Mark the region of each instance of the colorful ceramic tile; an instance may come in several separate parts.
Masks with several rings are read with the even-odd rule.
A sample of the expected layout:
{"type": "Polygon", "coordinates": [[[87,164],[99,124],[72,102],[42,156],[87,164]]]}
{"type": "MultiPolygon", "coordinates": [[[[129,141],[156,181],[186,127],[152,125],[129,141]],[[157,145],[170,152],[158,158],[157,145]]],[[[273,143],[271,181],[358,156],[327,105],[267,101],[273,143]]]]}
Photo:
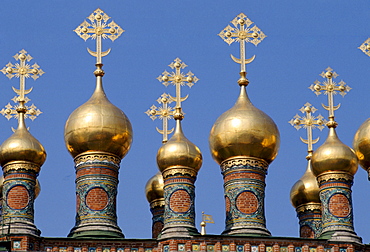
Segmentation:
{"type": "Polygon", "coordinates": [[[74,247],[74,252],[81,252],[82,251],[81,247],[74,247]]]}
{"type": "Polygon", "coordinates": [[[110,248],[103,248],[103,252],[110,252],[110,248]]]}
{"type": "Polygon", "coordinates": [[[200,245],[198,244],[192,244],[192,251],[199,251],[200,249],[200,245]]]}
{"type": "Polygon", "coordinates": [[[169,252],[169,245],[165,245],[163,248],[164,252],[169,252]]]}
{"type": "Polygon", "coordinates": [[[316,248],[310,248],[309,251],[312,252],[316,252],[316,248]]]}
{"type": "Polygon", "coordinates": [[[237,245],[236,249],[237,251],[238,252],[244,252],[244,246],[242,245],[237,245]]]}
{"type": "Polygon", "coordinates": [[[146,251],[144,252],[152,252],[152,249],[148,248],[144,250],[146,251]]]}
{"type": "MultiPolygon", "coordinates": [[[[266,252],[272,252],[273,250],[272,246],[266,246],[266,252]]],[[[301,252],[300,250],[299,252],[301,252]]],[[[296,252],[297,252],[297,251],[296,250],[296,252]]]]}
{"type": "Polygon", "coordinates": [[[124,252],[124,248],[117,248],[117,250],[115,251],[120,252],[124,252]]]}
{"type": "Polygon", "coordinates": [[[13,241],[13,247],[14,249],[18,249],[21,248],[21,241],[13,241]]]}
{"type": "Polygon", "coordinates": [[[66,252],[67,250],[67,248],[65,247],[59,247],[59,252],[66,252]]]}
{"type": "Polygon", "coordinates": [[[96,252],[96,248],[94,247],[89,247],[88,250],[88,252],[96,252]]]}
{"type": "Polygon", "coordinates": [[[302,252],[302,248],[300,247],[295,247],[295,252],[302,252]]]}
{"type": "Polygon", "coordinates": [[[288,252],[288,248],[286,247],[280,247],[280,252],[288,252]]]}
{"type": "Polygon", "coordinates": [[[258,252],[258,246],[251,246],[251,252],[258,252]]]}
{"type": "Polygon", "coordinates": [[[207,251],[209,252],[213,252],[214,250],[214,245],[207,245],[207,251]]]}
{"type": "Polygon", "coordinates": [[[46,247],[43,249],[47,252],[51,252],[52,251],[52,247],[46,247]]]}
{"type": "Polygon", "coordinates": [[[340,248],[339,252],[346,252],[346,249],[344,248],[340,248]]]}
{"type": "Polygon", "coordinates": [[[185,244],[178,244],[178,251],[185,251],[185,244]]]}
{"type": "Polygon", "coordinates": [[[224,252],[228,252],[229,250],[229,245],[222,245],[222,251],[224,252]]]}

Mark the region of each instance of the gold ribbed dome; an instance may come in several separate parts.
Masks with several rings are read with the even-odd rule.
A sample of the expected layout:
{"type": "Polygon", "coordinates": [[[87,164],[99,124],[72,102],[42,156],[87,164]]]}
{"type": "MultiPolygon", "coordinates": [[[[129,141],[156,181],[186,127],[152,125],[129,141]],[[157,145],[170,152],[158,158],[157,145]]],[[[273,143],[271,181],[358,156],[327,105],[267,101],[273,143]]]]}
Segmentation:
{"type": "Polygon", "coordinates": [[[308,160],[307,168],[306,171],[302,177],[295,183],[290,192],[290,197],[292,205],[296,208],[301,205],[303,204],[312,203],[320,203],[319,190],[319,189],[316,178],[312,172],[311,160],[308,160]]]}
{"type": "Polygon", "coordinates": [[[175,132],[168,142],[163,145],[158,151],[157,156],[157,163],[160,171],[164,171],[167,168],[173,166],[182,166],[192,168],[196,171],[198,171],[202,164],[202,155],[198,147],[196,146],[187,139],[182,132],[180,120],[176,120],[176,128],[175,132]]]}
{"type": "Polygon", "coordinates": [[[146,182],[145,191],[146,197],[149,203],[154,201],[155,200],[165,199],[164,198],[164,184],[163,177],[160,171],[158,173],[148,180],[147,184],[146,182]]]}
{"type": "Polygon", "coordinates": [[[219,164],[225,160],[235,156],[244,156],[260,158],[269,163],[275,159],[280,145],[280,135],[277,127],[273,120],[270,117],[260,110],[253,106],[249,99],[244,86],[241,86],[240,94],[237,101],[233,107],[220,116],[212,127],[209,138],[209,143],[211,151],[213,157],[219,164]]]}
{"type": "Polygon", "coordinates": [[[46,153],[43,147],[38,140],[29,133],[24,123],[24,117],[23,113],[20,113],[19,124],[17,129],[10,138],[4,141],[0,147],[0,163],[3,167],[7,163],[13,161],[28,161],[36,164],[40,166],[45,162],[46,157],[46,153]]]}
{"type": "Polygon", "coordinates": [[[366,170],[368,170],[370,166],[370,118],[363,123],[357,131],[354,138],[353,143],[353,147],[358,158],[359,162],[360,165],[366,170]]]}
{"type": "Polygon", "coordinates": [[[324,172],[333,171],[338,171],[347,172],[353,175],[357,172],[358,166],[358,161],[356,155],[352,149],[346,145],[341,142],[337,136],[335,128],[331,127],[329,130],[329,134],[324,144],[319,147],[314,153],[312,157],[312,171],[316,177],[324,172]]]}
{"type": "Polygon", "coordinates": [[[74,158],[75,157],[83,152],[92,151],[99,151],[111,153],[123,158],[127,153],[130,148],[132,141],[132,130],[131,123],[123,112],[111,103],[110,103],[105,94],[103,89],[100,75],[97,78],[97,86],[91,98],[86,103],[82,105],[73,112],[68,119],[65,126],[65,142],[68,150],[74,158]]]}

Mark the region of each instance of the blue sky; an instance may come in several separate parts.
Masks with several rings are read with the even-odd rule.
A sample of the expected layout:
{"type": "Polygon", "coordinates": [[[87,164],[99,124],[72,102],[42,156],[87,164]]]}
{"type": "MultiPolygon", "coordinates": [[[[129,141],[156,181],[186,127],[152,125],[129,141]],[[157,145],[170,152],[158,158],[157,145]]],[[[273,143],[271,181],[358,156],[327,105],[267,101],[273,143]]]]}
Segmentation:
{"type": "MultiPolygon", "coordinates": [[[[2,28],[0,32],[0,68],[15,60],[11,57],[23,49],[27,50],[45,72],[37,81],[27,79],[27,87],[35,87],[28,97],[43,113],[33,122],[27,121],[30,131],[44,146],[48,155],[39,177],[42,191],[35,204],[35,223],[44,236],[65,237],[74,225],[75,211],[75,177],[73,160],[64,144],[64,124],[71,112],[87,100],[94,90],[95,78],[93,74],[95,59],[86,52],[86,47],[95,48],[94,40],[85,42],[72,31],[99,7],[126,31],[115,41],[103,40],[103,51],[112,48],[111,53],[103,59],[105,74],[103,79],[105,90],[111,102],[123,110],[133,124],[134,138],[132,148],[121,164],[117,211],[119,225],[127,238],[149,238],[151,234],[151,216],[144,192],[145,183],[157,170],[155,157],[162,138],[154,128],[162,126],[159,120],[153,121],[144,113],[164,91],[176,95],[174,86],[164,87],[156,78],[165,70],[170,71],[169,65],[177,56],[189,66],[185,71],[191,70],[200,80],[190,89],[184,86],[182,93],[190,96],[182,105],[186,114],[182,124],[185,135],[202,150],[204,160],[196,184],[196,208],[198,229],[202,210],[212,215],[217,223],[206,226],[208,233],[219,234],[223,231],[225,216],[222,179],[218,165],[212,159],[208,146],[209,131],[217,118],[234,104],[239,92],[237,81],[239,66],[230,59],[230,54],[239,55],[239,44],[228,45],[216,35],[239,13],[244,12],[268,37],[257,46],[247,44],[247,57],[257,54],[255,61],[246,67],[250,84],[247,90],[253,104],[268,114],[278,126],[281,136],[281,145],[278,157],[270,166],[267,178],[266,209],[267,227],[274,236],[298,237],[298,222],[294,208],[290,204],[289,193],[292,186],[302,175],[306,167],[306,146],[298,139],[305,136],[303,129],[297,132],[288,122],[307,101],[313,104],[323,116],[328,116],[319,104],[328,102],[326,96],[317,96],[307,88],[317,79],[321,81],[320,73],[330,66],[339,74],[337,81],[343,80],[353,89],[343,98],[337,94],[334,101],[343,105],[335,114],[339,124],[337,131],[341,140],[350,147],[356,130],[370,115],[368,96],[370,89],[370,58],[357,48],[369,37],[370,2],[363,0],[352,1],[334,0],[289,1],[261,0],[197,1],[193,0],[175,1],[160,0],[152,1],[133,0],[87,1],[83,0],[73,1],[16,1],[2,0],[2,28]]],[[[360,167],[353,188],[353,196],[356,232],[366,243],[370,242],[368,228],[370,224],[370,201],[367,192],[370,188],[366,172],[360,167]]],[[[0,105],[5,106],[14,96],[11,86],[19,87],[18,80],[0,76],[0,105]]],[[[1,143],[11,135],[11,127],[16,127],[16,121],[0,118],[1,143]]],[[[315,149],[324,142],[327,132],[314,131],[314,136],[321,138],[315,149]]]]}

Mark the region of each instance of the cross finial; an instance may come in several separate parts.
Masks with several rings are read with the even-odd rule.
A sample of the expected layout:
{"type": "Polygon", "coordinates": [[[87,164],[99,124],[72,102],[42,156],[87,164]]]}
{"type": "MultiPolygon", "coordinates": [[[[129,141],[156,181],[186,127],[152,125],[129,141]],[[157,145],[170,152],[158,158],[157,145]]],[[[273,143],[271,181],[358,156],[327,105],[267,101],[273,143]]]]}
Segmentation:
{"type": "Polygon", "coordinates": [[[190,71],[186,74],[180,71],[188,66],[178,58],[176,58],[169,66],[173,69],[175,69],[175,72],[168,73],[170,72],[165,71],[157,78],[161,83],[167,87],[170,83],[176,86],[176,97],[169,96],[172,101],[176,101],[176,108],[181,109],[181,102],[186,100],[189,96],[181,97],[181,86],[188,85],[186,86],[192,87],[199,79],[190,71]]]}
{"type": "Polygon", "coordinates": [[[0,111],[1,114],[5,116],[8,120],[13,117],[19,119],[19,113],[23,113],[25,118],[29,118],[33,121],[38,115],[42,113],[33,103],[31,106],[24,105],[31,100],[25,96],[31,92],[33,88],[26,89],[26,78],[32,77],[35,80],[45,73],[35,62],[32,66],[28,64],[33,58],[23,48],[20,52],[13,56],[16,61],[20,62],[13,64],[9,62],[3,69],[0,70],[4,74],[10,79],[15,77],[20,79],[20,88],[18,89],[13,87],[13,91],[19,96],[16,96],[11,100],[15,103],[19,103],[19,105],[14,105],[14,106],[9,103],[0,111]]]}
{"type": "Polygon", "coordinates": [[[329,111],[329,121],[327,124],[328,127],[332,127],[336,128],[337,124],[334,119],[334,111],[340,108],[340,104],[334,106],[334,95],[339,92],[344,97],[351,89],[342,79],[338,84],[333,81],[338,75],[332,68],[328,67],[327,69],[320,74],[320,76],[327,79],[321,83],[317,79],[309,88],[318,96],[323,91],[324,94],[328,96],[328,106],[322,104],[323,108],[329,111]]]}
{"type": "Polygon", "coordinates": [[[300,116],[297,114],[288,122],[298,130],[302,128],[302,127],[306,129],[307,131],[307,139],[300,138],[302,142],[308,145],[308,156],[305,158],[309,159],[311,158],[313,150],[313,144],[317,143],[319,140],[319,136],[317,139],[313,139],[312,134],[312,129],[317,128],[321,130],[325,127],[326,120],[320,114],[316,117],[311,114],[316,113],[317,109],[307,102],[300,110],[300,112],[304,114],[304,116],[300,116]]]}
{"type": "Polygon", "coordinates": [[[97,58],[97,64],[102,64],[102,57],[108,55],[111,49],[109,49],[106,51],[102,52],[102,38],[106,39],[107,37],[113,41],[119,37],[124,31],[124,30],[113,21],[108,24],[110,17],[99,8],[98,8],[88,17],[87,17],[90,22],[89,24],[86,20],[82,23],[74,30],[77,34],[79,36],[86,41],[87,39],[91,38],[96,40],[96,52],[92,51],[88,48],[88,52],[93,56],[97,58]]]}
{"type": "Polygon", "coordinates": [[[360,47],[358,47],[358,48],[363,51],[366,55],[370,56],[370,38],[367,39],[367,40],[363,42],[363,45],[362,43],[360,47]]]}
{"type": "Polygon", "coordinates": [[[250,63],[255,59],[255,55],[247,60],[246,58],[245,47],[245,43],[250,42],[256,46],[267,36],[255,25],[250,27],[253,23],[245,14],[241,13],[235,17],[231,22],[234,27],[229,25],[225,28],[218,34],[224,41],[230,45],[234,42],[240,42],[240,59],[236,58],[232,54],[231,57],[236,63],[241,64],[241,72],[246,72],[246,64],[250,63]]]}
{"type": "Polygon", "coordinates": [[[174,113],[174,109],[172,107],[168,106],[172,101],[169,94],[163,93],[157,100],[158,103],[163,105],[159,108],[154,105],[149,108],[145,113],[153,120],[157,119],[157,118],[161,119],[163,123],[162,130],[158,129],[158,127],[156,127],[157,131],[164,136],[163,137],[162,143],[166,143],[168,140],[168,134],[172,133],[174,129],[169,130],[168,127],[168,120],[173,118],[174,113]]]}

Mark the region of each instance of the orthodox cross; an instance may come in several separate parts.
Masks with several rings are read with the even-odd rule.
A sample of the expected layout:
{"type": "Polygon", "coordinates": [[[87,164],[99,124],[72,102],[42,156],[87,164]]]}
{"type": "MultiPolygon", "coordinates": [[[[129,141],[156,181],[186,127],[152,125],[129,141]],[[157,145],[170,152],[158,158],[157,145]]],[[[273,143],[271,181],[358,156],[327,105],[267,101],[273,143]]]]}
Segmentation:
{"type": "Polygon", "coordinates": [[[333,81],[334,78],[338,77],[338,73],[334,72],[329,66],[324,73],[324,71],[319,75],[322,77],[327,79],[321,83],[317,80],[309,87],[317,96],[321,94],[322,90],[324,94],[328,96],[328,106],[322,104],[323,108],[329,111],[329,125],[327,126],[331,126],[335,127],[337,124],[334,120],[334,111],[338,109],[340,106],[340,104],[334,106],[334,95],[338,93],[339,92],[344,97],[351,89],[345,82],[341,80],[338,84],[333,81]]]}
{"type": "Polygon", "coordinates": [[[367,40],[363,42],[363,45],[362,43],[360,47],[358,47],[358,48],[363,51],[366,55],[370,56],[370,38],[367,39],[367,40]]]}
{"type": "Polygon", "coordinates": [[[308,154],[307,159],[311,158],[313,150],[313,144],[317,143],[319,140],[319,136],[317,139],[313,139],[312,134],[312,129],[317,128],[321,130],[325,127],[326,120],[320,115],[316,117],[312,115],[314,113],[318,110],[308,102],[300,109],[301,113],[305,114],[304,116],[300,116],[297,114],[288,122],[298,130],[302,128],[302,127],[306,129],[307,131],[307,139],[300,138],[302,142],[308,145],[308,154]]]}
{"type": "Polygon", "coordinates": [[[186,74],[180,71],[188,66],[178,58],[177,58],[168,66],[175,70],[175,72],[168,73],[170,72],[165,71],[157,78],[161,83],[167,87],[170,83],[176,86],[176,97],[169,96],[172,101],[176,101],[176,108],[181,108],[181,102],[186,100],[189,96],[181,97],[181,86],[188,85],[186,86],[192,87],[199,79],[190,71],[186,74]]]}
{"type": "Polygon", "coordinates": [[[36,63],[31,66],[31,65],[27,63],[33,59],[23,48],[20,52],[13,56],[16,61],[20,62],[13,64],[9,62],[3,69],[0,70],[4,74],[10,79],[15,77],[20,79],[20,88],[18,89],[12,87],[14,92],[18,95],[13,98],[12,101],[20,104],[12,106],[9,102],[0,112],[3,115],[9,120],[11,118],[19,118],[19,113],[24,113],[25,118],[29,118],[33,121],[36,117],[42,113],[33,103],[30,107],[24,105],[31,100],[25,96],[31,92],[33,88],[26,89],[26,78],[32,77],[35,80],[45,73],[36,63]]]}
{"type": "Polygon", "coordinates": [[[98,7],[89,17],[87,17],[90,23],[86,21],[86,20],[82,23],[74,30],[77,34],[79,36],[86,41],[87,39],[91,38],[96,40],[96,50],[95,52],[87,48],[88,52],[93,56],[97,58],[97,64],[102,64],[102,57],[108,55],[111,49],[109,49],[106,51],[102,52],[102,38],[106,39],[107,37],[113,41],[119,37],[119,36],[125,31],[112,20],[108,25],[107,21],[111,18],[98,7]]]}
{"type": "Polygon", "coordinates": [[[174,109],[172,107],[168,106],[172,101],[169,94],[163,93],[157,100],[158,103],[163,105],[159,108],[154,105],[152,106],[145,112],[153,121],[158,118],[161,119],[163,123],[162,130],[158,129],[158,127],[156,127],[157,131],[164,136],[163,137],[162,143],[166,143],[168,140],[168,134],[172,133],[174,129],[168,130],[168,120],[173,118],[174,113],[174,109]]]}
{"type": "Polygon", "coordinates": [[[225,28],[218,34],[224,41],[230,45],[235,41],[240,43],[240,59],[236,58],[232,54],[231,57],[236,63],[241,64],[241,72],[246,72],[246,64],[250,63],[255,59],[255,55],[247,60],[246,58],[245,47],[245,43],[250,42],[256,46],[267,36],[256,26],[250,27],[253,23],[245,14],[241,13],[235,17],[231,22],[234,27],[229,25],[225,28]]]}

